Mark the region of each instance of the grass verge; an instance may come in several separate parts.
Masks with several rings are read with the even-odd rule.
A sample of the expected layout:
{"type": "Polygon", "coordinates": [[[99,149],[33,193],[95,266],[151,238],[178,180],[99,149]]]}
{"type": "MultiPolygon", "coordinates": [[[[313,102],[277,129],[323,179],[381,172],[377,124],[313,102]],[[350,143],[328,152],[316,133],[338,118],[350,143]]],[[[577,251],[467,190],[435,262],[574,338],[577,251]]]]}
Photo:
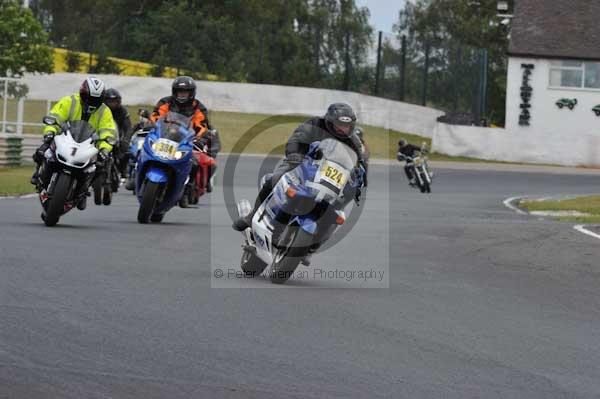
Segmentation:
{"type": "Polygon", "coordinates": [[[518,205],[522,208],[528,211],[545,211],[549,212],[574,211],[586,214],[585,216],[557,216],[558,220],[580,223],[600,223],[600,194],[593,196],[587,196],[572,198],[561,200],[521,200],[518,205]]]}
{"type": "Polygon", "coordinates": [[[24,166],[20,167],[10,167],[0,168],[0,196],[6,196],[21,195],[35,192],[34,186],[30,184],[30,178],[33,173],[33,166],[24,166]]]}

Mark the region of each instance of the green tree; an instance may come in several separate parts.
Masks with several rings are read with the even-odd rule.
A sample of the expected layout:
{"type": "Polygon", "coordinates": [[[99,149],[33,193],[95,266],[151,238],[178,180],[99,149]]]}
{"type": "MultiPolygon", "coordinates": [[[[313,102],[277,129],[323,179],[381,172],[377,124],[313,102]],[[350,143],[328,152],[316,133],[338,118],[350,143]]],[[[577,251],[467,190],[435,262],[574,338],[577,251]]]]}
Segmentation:
{"type": "Polygon", "coordinates": [[[207,0],[146,0],[138,3],[127,0],[60,0],[36,0],[31,4],[35,14],[49,32],[53,45],[96,54],[101,53],[100,48],[107,55],[144,61],[157,65],[152,74],[162,74],[164,66],[172,66],[200,77],[204,73],[216,74],[224,80],[341,88],[345,70],[350,72],[348,89],[364,91],[367,67],[365,63],[372,33],[368,21],[368,10],[356,7],[355,0],[207,0]],[[347,36],[349,46],[346,52],[344,45],[347,36]]]}
{"type": "Polygon", "coordinates": [[[407,39],[407,72],[422,69],[425,45],[430,47],[430,97],[434,105],[444,109],[470,109],[478,87],[480,54],[479,49],[486,49],[489,55],[488,76],[488,114],[493,116],[496,122],[503,123],[505,110],[505,90],[508,40],[506,28],[497,22],[496,13],[496,0],[417,0],[413,2],[407,2],[404,9],[400,12],[398,21],[394,28],[399,38],[404,35],[407,39]]]}
{"type": "Polygon", "coordinates": [[[0,48],[0,76],[21,76],[26,72],[37,72],[50,73],[53,69],[53,62],[52,51],[48,44],[48,38],[39,21],[35,18],[30,10],[21,8],[19,2],[11,0],[2,0],[0,4],[0,48]]]}

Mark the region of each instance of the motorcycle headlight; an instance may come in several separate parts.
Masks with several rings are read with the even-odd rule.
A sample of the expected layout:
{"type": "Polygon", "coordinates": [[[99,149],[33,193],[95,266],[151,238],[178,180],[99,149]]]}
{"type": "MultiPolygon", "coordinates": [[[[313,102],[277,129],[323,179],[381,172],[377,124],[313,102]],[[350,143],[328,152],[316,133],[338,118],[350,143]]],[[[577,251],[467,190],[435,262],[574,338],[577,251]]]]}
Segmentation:
{"type": "Polygon", "coordinates": [[[176,160],[180,160],[188,152],[186,151],[176,151],[175,154],[174,159],[176,160]]]}

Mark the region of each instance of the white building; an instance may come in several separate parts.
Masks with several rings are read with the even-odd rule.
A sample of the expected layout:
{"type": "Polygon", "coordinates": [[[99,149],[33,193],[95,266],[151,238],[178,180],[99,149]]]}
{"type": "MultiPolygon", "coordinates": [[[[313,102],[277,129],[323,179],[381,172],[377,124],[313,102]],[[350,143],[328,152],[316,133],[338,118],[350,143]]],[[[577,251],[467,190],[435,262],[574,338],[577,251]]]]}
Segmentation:
{"type": "Polygon", "coordinates": [[[512,24],[510,41],[507,92],[506,129],[521,134],[541,133],[549,137],[563,135],[575,139],[582,135],[600,135],[600,1],[580,0],[515,0],[515,17],[512,24]],[[599,105],[597,113],[592,109],[599,105]]]}
{"type": "Polygon", "coordinates": [[[507,82],[506,116],[505,129],[496,129],[438,124],[434,133],[433,145],[435,150],[449,155],[474,157],[492,160],[600,167],[600,0],[515,0],[514,17],[512,21],[507,82]],[[598,113],[593,110],[598,105],[598,113]]]}

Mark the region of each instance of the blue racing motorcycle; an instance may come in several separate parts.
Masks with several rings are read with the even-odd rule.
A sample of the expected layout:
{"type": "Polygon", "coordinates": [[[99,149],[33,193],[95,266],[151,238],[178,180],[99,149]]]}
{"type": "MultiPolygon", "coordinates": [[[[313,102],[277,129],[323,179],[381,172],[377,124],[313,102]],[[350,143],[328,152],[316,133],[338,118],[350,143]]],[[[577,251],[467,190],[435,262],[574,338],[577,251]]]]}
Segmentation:
{"type": "MultiPolygon", "coordinates": [[[[313,143],[301,164],[281,177],[269,195],[257,210],[252,219],[252,225],[243,232],[241,268],[246,274],[259,275],[270,265],[270,277],[272,282],[280,284],[288,280],[301,262],[308,266],[311,254],[333,235],[337,228],[345,222],[344,208],[354,199],[362,184],[365,169],[357,164],[357,153],[347,145],[335,139],[327,139],[313,143]]],[[[239,217],[247,217],[253,207],[248,200],[242,200],[237,204],[239,217]]],[[[272,175],[268,175],[262,180],[269,179],[272,175]]]]}
{"type": "Polygon", "coordinates": [[[146,138],[136,166],[136,192],[140,205],[138,213],[138,222],[144,224],[150,222],[161,222],[166,212],[177,204],[183,193],[191,170],[191,161],[195,133],[189,128],[191,119],[176,113],[169,112],[166,116],[158,120],[155,129],[150,132],[146,138]]]}

